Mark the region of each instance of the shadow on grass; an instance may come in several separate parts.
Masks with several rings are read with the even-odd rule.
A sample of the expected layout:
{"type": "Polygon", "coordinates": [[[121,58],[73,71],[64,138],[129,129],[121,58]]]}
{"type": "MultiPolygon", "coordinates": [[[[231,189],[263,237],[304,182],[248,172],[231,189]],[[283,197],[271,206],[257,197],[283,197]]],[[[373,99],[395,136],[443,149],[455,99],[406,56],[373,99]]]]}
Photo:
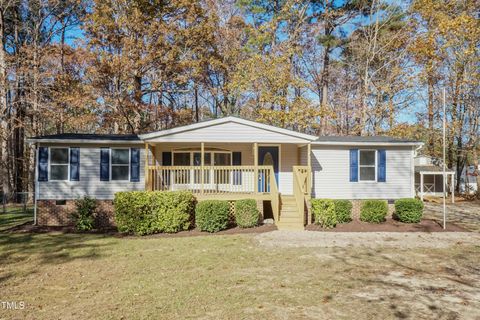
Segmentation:
{"type": "MultiPolygon", "coordinates": [[[[76,260],[85,259],[89,260],[102,258],[108,256],[109,249],[114,243],[116,239],[101,235],[69,234],[29,234],[8,233],[4,234],[0,234],[0,260],[7,271],[13,271],[9,268],[15,268],[14,264],[23,263],[21,270],[23,276],[24,275],[37,272],[38,266],[45,265],[53,265],[65,263],[76,260]]],[[[0,274],[0,283],[4,282],[12,276],[11,272],[7,274],[0,274]]]]}
{"type": "Polygon", "coordinates": [[[23,213],[15,214],[8,213],[6,214],[0,214],[0,232],[3,231],[7,230],[17,225],[23,224],[29,222],[33,222],[33,215],[26,213],[28,214],[21,214],[23,213]]]}
{"type": "Polygon", "coordinates": [[[451,267],[442,257],[431,253],[432,259],[431,263],[438,264],[436,268],[423,267],[421,263],[417,262],[414,255],[410,256],[412,264],[406,260],[408,253],[394,257],[384,254],[381,249],[354,252],[344,249],[337,249],[331,256],[335,258],[336,262],[342,264],[346,274],[356,271],[356,277],[362,284],[362,293],[371,291],[372,297],[366,297],[368,303],[374,303],[375,299],[388,304],[394,318],[399,319],[416,318],[418,306],[423,305],[423,309],[429,311],[435,319],[458,319],[458,313],[452,306],[440,308],[438,304],[439,298],[445,295],[458,296],[458,292],[468,288],[472,291],[480,291],[480,283],[475,280],[478,269],[468,257],[476,253],[469,249],[448,258],[455,268],[451,267]],[[407,276],[398,279],[391,278],[387,275],[392,271],[396,271],[407,276]],[[415,303],[414,307],[405,295],[412,297],[417,296],[415,303]],[[420,279],[420,282],[415,283],[415,279],[420,279]],[[465,263],[457,264],[463,259],[465,263]],[[381,294],[372,288],[378,289],[381,294]],[[427,281],[432,281],[429,285],[427,281]]]}

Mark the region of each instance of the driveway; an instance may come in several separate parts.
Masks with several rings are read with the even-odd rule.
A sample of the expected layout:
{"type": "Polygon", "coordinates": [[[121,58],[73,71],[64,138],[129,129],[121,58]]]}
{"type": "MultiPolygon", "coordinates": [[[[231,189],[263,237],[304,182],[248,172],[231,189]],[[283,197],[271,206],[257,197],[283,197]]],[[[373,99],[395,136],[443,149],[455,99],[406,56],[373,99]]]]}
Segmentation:
{"type": "MultiPolygon", "coordinates": [[[[464,201],[451,204],[447,203],[447,223],[452,222],[469,230],[477,232],[480,232],[480,201],[464,201]]],[[[425,218],[429,218],[441,221],[443,221],[443,205],[440,203],[429,202],[425,202],[425,207],[424,214],[425,218]]]]}

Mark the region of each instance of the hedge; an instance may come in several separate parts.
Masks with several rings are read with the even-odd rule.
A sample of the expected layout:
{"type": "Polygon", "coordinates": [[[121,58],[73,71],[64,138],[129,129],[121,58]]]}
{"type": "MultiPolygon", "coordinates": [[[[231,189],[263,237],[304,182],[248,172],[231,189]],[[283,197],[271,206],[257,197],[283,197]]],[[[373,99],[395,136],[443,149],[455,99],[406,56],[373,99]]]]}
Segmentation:
{"type": "Polygon", "coordinates": [[[144,235],[162,232],[171,233],[187,230],[191,227],[194,217],[195,199],[192,193],[184,191],[173,192],[151,191],[133,191],[131,192],[119,192],[115,194],[114,204],[115,220],[119,231],[133,233],[139,235],[144,235]]]}
{"type": "Polygon", "coordinates": [[[423,211],[424,205],[422,201],[418,199],[412,198],[407,198],[403,199],[399,199],[395,201],[395,218],[402,222],[407,223],[417,223],[421,221],[423,215],[423,211]]]}
{"type": "Polygon", "coordinates": [[[382,200],[364,200],[361,205],[360,220],[365,222],[378,223],[385,221],[385,218],[388,213],[388,205],[386,201],[382,200]]]}
{"type": "Polygon", "coordinates": [[[252,199],[244,199],[235,201],[235,221],[238,226],[242,228],[248,228],[253,227],[258,225],[260,217],[260,213],[258,209],[257,210],[257,205],[256,200],[252,199]]]}
{"type": "Polygon", "coordinates": [[[352,206],[353,208],[351,201],[347,200],[333,200],[334,202],[335,210],[337,218],[338,223],[346,223],[351,221],[352,219],[352,206]]]}
{"type": "Polygon", "coordinates": [[[311,199],[312,211],[315,219],[315,223],[320,225],[325,228],[330,228],[335,227],[337,223],[346,223],[351,221],[352,211],[352,204],[349,200],[317,199],[311,199]]]}
{"type": "Polygon", "coordinates": [[[229,213],[230,205],[228,201],[216,200],[205,200],[197,204],[195,212],[195,218],[196,226],[202,231],[213,232],[217,232],[226,229],[228,225],[229,219],[229,213]]]}
{"type": "Polygon", "coordinates": [[[75,204],[76,210],[73,215],[74,217],[75,229],[79,231],[91,231],[94,227],[94,214],[97,207],[96,199],[85,196],[84,198],[75,200],[75,204]]]}
{"type": "Polygon", "coordinates": [[[325,228],[331,228],[335,227],[338,221],[335,209],[335,204],[333,200],[329,199],[312,199],[311,201],[312,211],[315,219],[315,223],[325,228]]]}

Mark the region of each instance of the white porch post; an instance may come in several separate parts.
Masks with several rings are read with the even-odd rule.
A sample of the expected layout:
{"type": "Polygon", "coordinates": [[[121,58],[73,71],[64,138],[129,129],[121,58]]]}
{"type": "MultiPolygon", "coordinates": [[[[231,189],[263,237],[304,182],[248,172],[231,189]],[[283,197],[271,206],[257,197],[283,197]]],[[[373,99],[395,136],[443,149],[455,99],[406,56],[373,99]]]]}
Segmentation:
{"type": "Polygon", "coordinates": [[[145,188],[146,190],[151,191],[150,187],[149,170],[149,144],[147,143],[145,143],[145,161],[144,176],[145,188]]]}
{"type": "Polygon", "coordinates": [[[420,172],[420,198],[423,202],[424,198],[424,179],[423,172],[420,172]]]}
{"type": "Polygon", "coordinates": [[[257,193],[258,193],[258,178],[259,180],[258,173],[258,144],[259,143],[255,142],[253,148],[254,148],[253,152],[254,150],[254,192],[257,193]]]}
{"type": "Polygon", "coordinates": [[[202,142],[201,145],[201,167],[200,171],[201,179],[201,194],[205,193],[204,192],[204,142],[202,142]]]}
{"type": "Polygon", "coordinates": [[[455,201],[454,196],[455,196],[454,191],[455,191],[454,180],[455,175],[453,172],[451,175],[451,191],[452,203],[456,202],[455,201]]]}

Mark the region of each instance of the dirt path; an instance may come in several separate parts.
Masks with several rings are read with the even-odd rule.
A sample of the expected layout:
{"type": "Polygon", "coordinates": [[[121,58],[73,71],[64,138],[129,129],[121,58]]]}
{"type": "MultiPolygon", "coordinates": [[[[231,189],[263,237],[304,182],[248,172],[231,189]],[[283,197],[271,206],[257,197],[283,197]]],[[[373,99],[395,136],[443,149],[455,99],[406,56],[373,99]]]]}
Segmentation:
{"type": "Polygon", "coordinates": [[[274,231],[257,235],[255,238],[261,246],[272,247],[322,247],[326,248],[335,247],[361,247],[370,248],[387,247],[402,248],[406,249],[411,248],[445,248],[454,245],[480,245],[480,234],[464,232],[428,233],[406,233],[398,232],[394,233],[380,232],[370,232],[366,233],[362,232],[337,233],[333,232],[299,231],[274,231]]]}

